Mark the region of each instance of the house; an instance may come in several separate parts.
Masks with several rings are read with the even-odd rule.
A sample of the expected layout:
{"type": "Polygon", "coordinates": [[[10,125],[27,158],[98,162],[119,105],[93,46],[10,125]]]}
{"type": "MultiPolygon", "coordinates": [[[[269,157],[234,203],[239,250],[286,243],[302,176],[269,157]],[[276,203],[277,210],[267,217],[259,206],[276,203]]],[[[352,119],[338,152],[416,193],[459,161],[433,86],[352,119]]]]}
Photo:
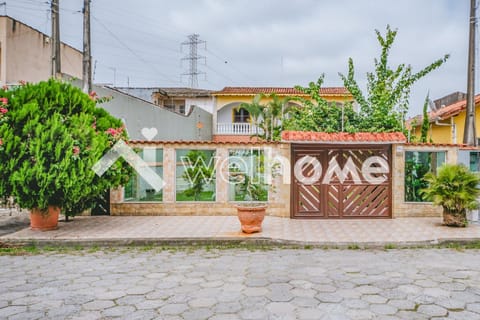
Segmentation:
{"type": "Polygon", "coordinates": [[[212,90],[190,88],[178,87],[114,87],[118,90],[152,103],[163,108],[182,114],[188,114],[193,107],[198,107],[210,113],[213,113],[213,103],[212,90]]]}
{"type": "MultiPolygon", "coordinates": [[[[435,106],[433,111],[428,113],[429,123],[429,128],[427,138],[428,141],[438,144],[456,144],[461,145],[463,141],[466,111],[466,95],[460,92],[456,92],[434,101],[435,106]]],[[[461,146],[458,152],[458,163],[464,164],[475,172],[480,172],[480,150],[476,148],[461,146]]],[[[415,141],[419,141],[421,134],[421,128],[423,120],[423,116],[417,116],[407,121],[407,125],[410,129],[410,140],[415,141]]],[[[480,143],[480,95],[477,95],[474,100],[475,101],[476,137],[480,143]]]]}
{"type": "MultiPolygon", "coordinates": [[[[433,143],[454,144],[461,144],[463,140],[465,122],[466,108],[466,95],[457,92],[437,100],[434,102],[435,106],[434,110],[428,113],[429,123],[429,129],[427,139],[433,143]]],[[[423,116],[417,116],[408,120],[407,124],[410,129],[411,137],[418,140],[421,135],[421,128],[423,120],[423,116]]],[[[480,95],[476,95],[475,99],[476,119],[476,123],[480,124],[480,95]]],[[[477,138],[480,138],[480,129],[477,124],[476,133],[477,138]]]]}
{"type": "Polygon", "coordinates": [[[213,113],[213,104],[212,91],[210,90],[190,88],[158,88],[158,90],[154,91],[152,95],[152,99],[153,103],[181,114],[189,113],[190,109],[194,107],[199,107],[210,113],[213,113]]]}
{"type": "MultiPolygon", "coordinates": [[[[39,31],[8,16],[0,16],[0,85],[7,85],[16,84],[21,80],[29,82],[36,82],[47,79],[51,77],[51,62],[52,42],[49,36],[39,31]]],[[[61,56],[61,72],[72,77],[82,78],[82,62],[83,56],[82,52],[62,42],[60,46],[61,56]]]]}
{"type": "MultiPolygon", "coordinates": [[[[192,141],[210,141],[212,138],[212,114],[199,107],[192,107],[187,114],[180,114],[166,108],[160,108],[151,102],[142,99],[114,88],[103,86],[94,85],[93,89],[99,97],[113,97],[110,100],[99,105],[111,114],[124,122],[130,139],[134,140],[157,141],[175,141],[179,140],[192,141]]],[[[74,84],[81,87],[81,80],[75,80],[74,84]]]]}
{"type": "MultiPolygon", "coordinates": [[[[284,87],[226,87],[221,90],[213,93],[215,110],[213,112],[213,141],[244,142],[250,140],[251,136],[257,133],[257,129],[250,122],[250,117],[247,111],[238,107],[243,103],[250,103],[256,94],[265,94],[266,96],[260,103],[268,103],[271,99],[267,96],[274,94],[281,98],[293,96],[309,99],[312,97],[294,88],[284,87]]],[[[326,87],[320,89],[320,94],[325,100],[341,104],[353,101],[352,95],[344,87],[326,87]]],[[[290,102],[293,104],[298,104],[298,102],[290,102]]]]}

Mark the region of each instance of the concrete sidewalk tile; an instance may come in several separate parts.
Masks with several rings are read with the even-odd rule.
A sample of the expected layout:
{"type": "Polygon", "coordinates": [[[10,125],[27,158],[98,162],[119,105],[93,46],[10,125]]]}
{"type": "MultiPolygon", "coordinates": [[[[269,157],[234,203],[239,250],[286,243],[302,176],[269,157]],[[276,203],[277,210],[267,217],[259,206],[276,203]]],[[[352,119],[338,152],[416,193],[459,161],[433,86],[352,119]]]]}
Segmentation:
{"type": "Polygon", "coordinates": [[[236,216],[94,216],[90,217],[75,217],[73,221],[66,223],[61,221],[57,230],[46,232],[37,232],[26,229],[0,237],[0,242],[17,241],[79,241],[122,240],[126,241],[143,240],[147,239],[152,241],[183,240],[187,241],[204,240],[238,240],[243,239],[252,240],[265,239],[274,241],[310,244],[347,243],[366,244],[371,243],[382,244],[396,244],[426,242],[435,242],[442,239],[455,240],[465,240],[480,239],[480,225],[472,224],[465,228],[450,228],[442,226],[440,218],[403,218],[379,220],[372,219],[352,220],[300,220],[266,216],[263,226],[263,232],[247,235],[240,232],[240,225],[236,216]]]}

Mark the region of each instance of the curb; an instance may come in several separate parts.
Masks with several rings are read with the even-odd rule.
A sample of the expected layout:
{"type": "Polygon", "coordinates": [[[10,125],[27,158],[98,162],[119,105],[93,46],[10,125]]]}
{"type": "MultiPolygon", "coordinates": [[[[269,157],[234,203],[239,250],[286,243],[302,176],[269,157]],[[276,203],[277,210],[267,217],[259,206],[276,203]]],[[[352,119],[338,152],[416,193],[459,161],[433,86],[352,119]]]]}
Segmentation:
{"type": "Polygon", "coordinates": [[[195,247],[215,246],[222,247],[236,246],[240,247],[245,246],[252,247],[257,246],[261,247],[303,249],[397,249],[420,248],[432,248],[450,245],[464,245],[480,243],[480,238],[476,238],[448,239],[450,238],[432,240],[401,242],[313,242],[278,239],[274,239],[266,237],[245,238],[233,237],[220,237],[216,238],[123,238],[113,239],[109,238],[87,239],[16,239],[0,238],[0,248],[5,247],[19,247],[26,246],[47,247],[112,247],[161,246],[180,247],[184,246],[195,247]]]}

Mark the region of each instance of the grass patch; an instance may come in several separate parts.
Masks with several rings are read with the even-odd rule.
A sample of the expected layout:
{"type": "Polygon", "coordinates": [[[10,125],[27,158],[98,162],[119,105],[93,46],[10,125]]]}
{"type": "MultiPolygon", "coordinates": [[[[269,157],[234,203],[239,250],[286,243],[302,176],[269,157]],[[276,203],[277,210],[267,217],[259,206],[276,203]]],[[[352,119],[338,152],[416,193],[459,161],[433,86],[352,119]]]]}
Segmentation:
{"type": "MultiPolygon", "coordinates": [[[[96,245],[84,247],[80,245],[60,246],[35,244],[23,246],[19,245],[10,245],[0,243],[0,255],[19,255],[56,254],[78,254],[82,255],[95,253],[100,251],[106,254],[110,253],[123,254],[133,254],[140,252],[168,253],[172,254],[181,253],[185,253],[190,254],[200,250],[209,253],[221,251],[236,250],[245,250],[251,252],[278,250],[283,250],[287,249],[294,250],[368,250],[368,248],[361,247],[357,244],[351,244],[346,247],[339,247],[334,245],[328,246],[317,246],[309,244],[305,245],[296,245],[280,244],[265,242],[213,242],[186,243],[156,244],[149,243],[142,245],[116,246],[100,246],[96,245]]],[[[434,245],[414,247],[400,247],[407,249],[416,250],[420,249],[424,250],[433,249],[449,249],[461,251],[466,250],[480,250],[480,240],[473,242],[451,242],[434,245]]],[[[383,249],[388,250],[400,248],[395,244],[385,244],[383,249]]]]}
{"type": "Polygon", "coordinates": [[[384,247],[385,251],[386,250],[396,249],[398,247],[394,244],[386,244],[384,247]]]}

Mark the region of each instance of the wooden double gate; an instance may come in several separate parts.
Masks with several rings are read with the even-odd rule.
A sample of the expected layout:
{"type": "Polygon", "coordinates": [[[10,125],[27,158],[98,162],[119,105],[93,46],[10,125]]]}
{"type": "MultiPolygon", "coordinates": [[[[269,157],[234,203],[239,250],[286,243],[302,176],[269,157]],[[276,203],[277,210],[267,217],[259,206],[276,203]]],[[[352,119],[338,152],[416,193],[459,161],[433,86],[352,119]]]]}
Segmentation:
{"type": "Polygon", "coordinates": [[[291,218],[334,218],[392,218],[392,200],[391,145],[329,145],[307,144],[292,144],[292,169],[291,218]]]}

